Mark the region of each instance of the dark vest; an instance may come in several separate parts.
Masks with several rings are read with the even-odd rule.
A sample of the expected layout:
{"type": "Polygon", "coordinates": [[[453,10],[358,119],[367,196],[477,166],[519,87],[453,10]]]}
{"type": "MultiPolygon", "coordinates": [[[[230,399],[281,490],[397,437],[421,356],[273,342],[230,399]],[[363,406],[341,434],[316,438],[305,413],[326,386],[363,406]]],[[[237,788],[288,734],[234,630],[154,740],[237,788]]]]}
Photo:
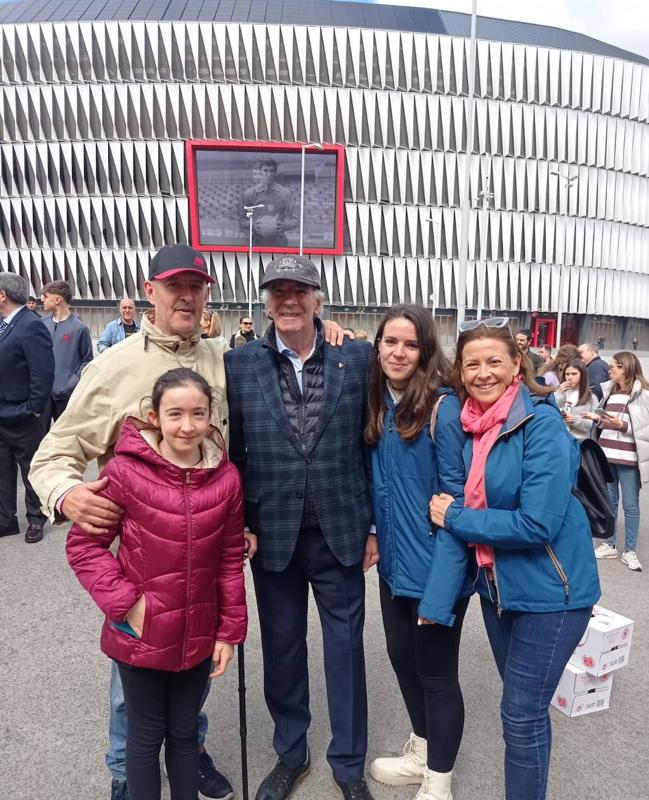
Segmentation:
{"type": "MultiPolygon", "coordinates": [[[[324,342],[322,332],[319,328],[314,352],[303,366],[301,391],[294,368],[288,357],[277,353],[278,373],[281,396],[291,425],[296,432],[306,453],[309,449],[317,430],[320,406],[324,390],[324,342]]],[[[309,469],[307,463],[307,473],[304,510],[303,514],[302,527],[318,527],[317,516],[313,505],[309,481],[309,469]]]]}

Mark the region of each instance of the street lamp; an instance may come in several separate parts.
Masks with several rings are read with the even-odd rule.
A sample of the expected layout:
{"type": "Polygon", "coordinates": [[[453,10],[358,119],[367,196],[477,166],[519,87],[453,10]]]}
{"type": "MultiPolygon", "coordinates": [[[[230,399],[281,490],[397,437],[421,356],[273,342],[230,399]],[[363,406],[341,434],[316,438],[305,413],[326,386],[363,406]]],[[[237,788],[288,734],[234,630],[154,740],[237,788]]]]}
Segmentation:
{"type": "Polygon", "coordinates": [[[265,208],[265,204],[257,204],[250,206],[243,206],[244,210],[249,221],[249,253],[247,282],[248,288],[248,310],[250,319],[252,319],[252,276],[253,232],[253,220],[255,209],[265,208]]]}
{"type": "Polygon", "coordinates": [[[457,295],[457,323],[459,327],[464,321],[466,313],[466,280],[468,253],[468,244],[471,201],[470,194],[470,159],[474,149],[475,81],[476,47],[477,19],[477,0],[472,0],[472,5],[470,39],[470,56],[468,80],[468,97],[467,106],[468,118],[467,141],[462,201],[461,206],[462,213],[461,220],[459,265],[457,295]]]}
{"type": "Polygon", "coordinates": [[[299,250],[299,254],[303,256],[304,213],[304,193],[305,171],[305,155],[307,147],[322,151],[324,149],[322,145],[317,143],[307,143],[301,145],[301,177],[300,200],[300,227],[299,250]]]}
{"type": "MultiPolygon", "coordinates": [[[[435,296],[432,292],[429,297],[432,305],[432,316],[434,320],[436,315],[435,302],[435,296]]],[[[431,224],[436,228],[441,224],[439,220],[437,220],[432,217],[428,217],[423,220],[431,224]]],[[[433,261],[439,260],[441,265],[441,260],[437,254],[439,248],[435,247],[435,253],[433,256],[433,261]]]]}
{"type": "MultiPolygon", "coordinates": [[[[557,333],[555,345],[558,349],[561,345],[562,316],[564,304],[564,269],[566,258],[566,230],[564,226],[564,249],[562,263],[558,266],[560,267],[559,278],[559,291],[557,321],[557,333]]],[[[561,214],[559,205],[559,216],[563,216],[567,218],[569,215],[570,195],[570,191],[578,180],[579,174],[567,175],[563,175],[557,170],[551,170],[550,174],[563,181],[567,192],[565,213],[561,214]]]]}
{"type": "MultiPolygon", "coordinates": [[[[489,181],[490,174],[486,173],[483,178],[483,189],[478,195],[478,199],[482,201],[481,224],[481,242],[480,246],[481,258],[484,263],[484,274],[486,277],[487,262],[486,255],[488,207],[490,202],[494,201],[494,194],[488,191],[489,181]]],[[[479,268],[477,277],[478,285],[477,319],[481,320],[484,297],[484,282],[479,268]]]]}

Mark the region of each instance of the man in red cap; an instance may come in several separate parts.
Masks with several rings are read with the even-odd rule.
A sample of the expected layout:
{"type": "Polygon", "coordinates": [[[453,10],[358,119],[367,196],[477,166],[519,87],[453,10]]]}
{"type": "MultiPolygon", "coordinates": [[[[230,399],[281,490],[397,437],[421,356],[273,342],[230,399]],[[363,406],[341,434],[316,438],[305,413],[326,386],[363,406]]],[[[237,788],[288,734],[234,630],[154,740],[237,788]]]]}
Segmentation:
{"type": "MultiPolygon", "coordinates": [[[[140,416],[156,379],[167,370],[180,366],[190,367],[205,377],[214,390],[213,423],[222,427],[228,416],[223,363],[223,344],[214,339],[201,340],[199,324],[210,284],[214,283],[202,254],[185,244],[164,246],[152,259],[144,287],[147,298],[154,308],[143,315],[140,331],[111,348],[85,369],[65,411],[43,441],[32,462],[31,478],[42,501],[44,511],[54,523],[76,522],[90,533],[100,533],[120,519],[121,509],[100,494],[107,480],[84,482],[83,474],[88,463],[97,458],[100,469],[111,456],[123,420],[129,415],[140,416]]],[[[126,714],[119,674],[113,663],[110,694],[111,708],[109,731],[110,746],[105,761],[112,774],[112,800],[128,800],[125,766],[126,714]]],[[[207,717],[200,713],[198,741],[201,797],[228,800],[234,792],[230,783],[215,767],[203,744],[207,729],[207,717]]]]}
{"type": "MultiPolygon", "coordinates": [[[[156,379],[167,370],[180,366],[189,367],[205,377],[212,388],[214,397],[212,422],[223,430],[228,417],[223,356],[226,345],[217,339],[201,339],[200,320],[207,299],[209,284],[214,283],[202,254],[185,244],[166,245],[152,258],[144,287],[146,296],[154,309],[143,314],[140,331],[111,348],[85,369],[65,411],[44,439],[32,462],[30,479],[43,504],[43,510],[54,523],[74,522],[90,533],[103,533],[119,519],[122,510],[100,494],[107,480],[84,482],[84,472],[89,462],[96,459],[100,468],[110,459],[123,420],[129,415],[141,416],[156,379]]],[[[126,716],[118,669],[113,665],[111,684],[110,748],[105,760],[113,778],[111,800],[128,800],[125,766],[126,716]]],[[[215,767],[203,744],[207,728],[207,717],[200,713],[198,742],[201,798],[228,800],[234,795],[231,784],[215,767]]],[[[333,338],[340,328],[332,326],[333,338]]]]}

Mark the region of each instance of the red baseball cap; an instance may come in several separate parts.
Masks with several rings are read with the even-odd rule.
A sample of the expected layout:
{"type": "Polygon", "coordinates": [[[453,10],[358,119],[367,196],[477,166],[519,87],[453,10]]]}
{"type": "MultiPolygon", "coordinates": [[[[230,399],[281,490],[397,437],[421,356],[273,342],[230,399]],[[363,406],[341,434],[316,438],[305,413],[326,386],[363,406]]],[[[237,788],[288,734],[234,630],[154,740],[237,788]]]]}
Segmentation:
{"type": "Polygon", "coordinates": [[[163,280],[179,273],[189,272],[198,274],[208,283],[215,283],[215,279],[210,276],[205,259],[201,253],[185,244],[164,245],[150,261],[148,280],[163,280]]]}

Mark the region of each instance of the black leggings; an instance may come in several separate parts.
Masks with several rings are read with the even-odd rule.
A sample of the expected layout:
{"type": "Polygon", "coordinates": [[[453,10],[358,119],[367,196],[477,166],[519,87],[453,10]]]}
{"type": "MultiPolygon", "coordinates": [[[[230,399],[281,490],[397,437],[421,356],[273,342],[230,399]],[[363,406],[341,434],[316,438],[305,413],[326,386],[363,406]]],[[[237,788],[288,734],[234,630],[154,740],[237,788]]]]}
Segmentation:
{"type": "Polygon", "coordinates": [[[128,725],[126,752],[126,775],[130,800],[160,800],[161,792],[159,757],[161,745],[165,741],[165,760],[170,786],[172,800],[196,800],[198,793],[199,758],[197,745],[198,727],[198,714],[213,659],[209,658],[187,671],[173,672],[133,667],[117,661],[123,687],[128,725]]]}
{"type": "Polygon", "coordinates": [[[454,608],[456,619],[452,628],[440,624],[417,626],[419,600],[403,597],[392,597],[387,583],[380,579],[380,597],[383,621],[389,658],[398,680],[414,733],[428,741],[427,767],[435,772],[450,772],[453,768],[463,733],[464,717],[464,704],[458,677],[458,656],[462,625],[470,598],[458,600],[454,608]]]}

